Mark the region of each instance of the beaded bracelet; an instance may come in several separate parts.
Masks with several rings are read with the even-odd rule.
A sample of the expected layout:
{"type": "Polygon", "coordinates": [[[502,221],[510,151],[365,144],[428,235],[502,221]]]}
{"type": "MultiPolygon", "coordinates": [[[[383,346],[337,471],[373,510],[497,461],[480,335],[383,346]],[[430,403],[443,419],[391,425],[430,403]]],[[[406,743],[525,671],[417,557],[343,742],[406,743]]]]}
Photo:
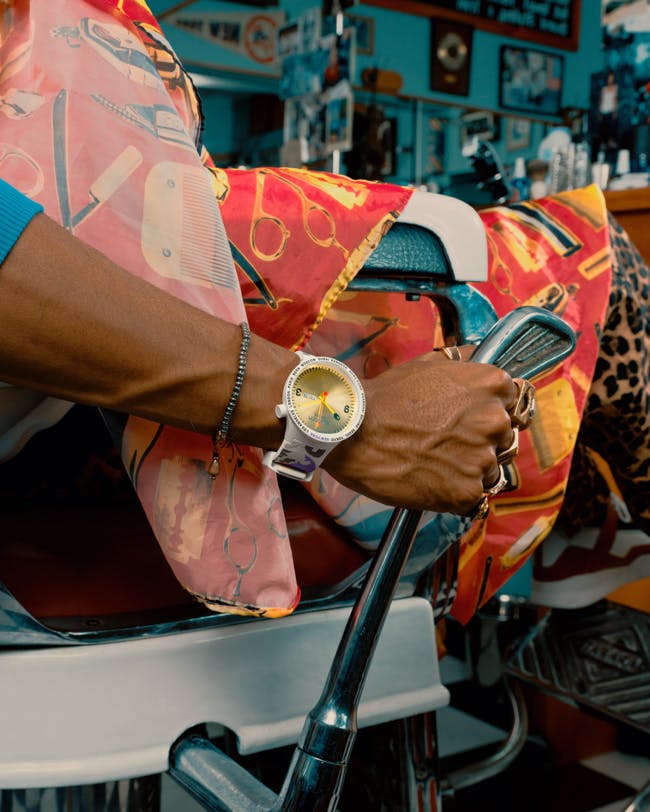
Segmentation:
{"type": "Polygon", "coordinates": [[[251,334],[247,323],[243,322],[240,325],[242,332],[242,339],[238,359],[238,366],[233,390],[229,401],[226,407],[220,427],[212,438],[213,454],[212,459],[208,467],[208,472],[214,480],[220,471],[220,464],[218,448],[226,442],[232,416],[238,401],[244,379],[248,350],[251,334]]]}

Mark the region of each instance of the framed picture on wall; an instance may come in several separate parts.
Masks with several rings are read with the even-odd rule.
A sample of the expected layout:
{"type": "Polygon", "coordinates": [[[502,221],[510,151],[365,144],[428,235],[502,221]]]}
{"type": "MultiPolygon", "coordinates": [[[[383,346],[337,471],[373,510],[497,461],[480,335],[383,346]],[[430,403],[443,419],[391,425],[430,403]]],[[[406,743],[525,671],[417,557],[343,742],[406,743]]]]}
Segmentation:
{"type": "Polygon", "coordinates": [[[345,21],[356,29],[356,46],[358,54],[370,55],[374,54],[374,19],[370,17],[362,16],[354,14],[348,14],[345,21]]]}
{"type": "Polygon", "coordinates": [[[283,145],[287,159],[292,161],[285,165],[298,166],[303,163],[311,163],[322,159],[325,155],[325,108],[316,97],[309,96],[287,99],[284,103],[284,122],[283,145]]]}
{"type": "Polygon", "coordinates": [[[640,104],[640,96],[635,79],[633,66],[628,64],[618,65],[616,69],[591,74],[590,91],[589,130],[594,148],[594,159],[598,150],[610,151],[618,149],[627,133],[644,132],[641,128],[633,128],[632,124],[633,116],[638,115],[640,104]]]}
{"type": "Polygon", "coordinates": [[[499,103],[501,107],[541,116],[548,115],[555,116],[560,114],[563,79],[564,61],[562,56],[532,49],[509,46],[501,46],[499,68],[500,83],[499,88],[499,103]]]}
{"type": "Polygon", "coordinates": [[[353,99],[351,90],[345,88],[330,95],[326,98],[325,113],[325,152],[330,153],[336,150],[346,151],[352,148],[353,111],[353,99]]]}
{"type": "Polygon", "coordinates": [[[531,120],[526,118],[508,117],[506,120],[506,135],[505,137],[507,150],[511,151],[527,149],[530,145],[531,139],[531,120]]]}
{"type": "Polygon", "coordinates": [[[447,120],[436,115],[425,118],[425,173],[428,175],[440,174],[444,172],[445,142],[445,133],[447,120]]]}
{"type": "Polygon", "coordinates": [[[284,59],[287,55],[299,53],[301,49],[300,44],[300,33],[299,24],[296,20],[279,27],[277,31],[277,54],[280,59],[284,59]]]}
{"type": "Polygon", "coordinates": [[[472,26],[444,19],[431,19],[430,87],[433,91],[463,95],[468,95],[469,91],[473,34],[472,26]]]}
{"type": "Polygon", "coordinates": [[[305,11],[298,20],[300,32],[300,45],[302,52],[309,52],[317,49],[321,34],[321,12],[318,6],[305,11]]]}

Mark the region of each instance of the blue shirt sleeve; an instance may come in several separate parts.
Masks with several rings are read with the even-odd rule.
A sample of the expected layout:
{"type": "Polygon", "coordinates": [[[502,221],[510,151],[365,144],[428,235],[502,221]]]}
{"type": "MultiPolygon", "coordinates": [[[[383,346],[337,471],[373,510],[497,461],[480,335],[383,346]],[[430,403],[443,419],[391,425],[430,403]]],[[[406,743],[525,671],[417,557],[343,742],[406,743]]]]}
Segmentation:
{"type": "Polygon", "coordinates": [[[0,265],[4,260],[11,249],[33,217],[38,213],[43,211],[43,206],[33,201],[2,180],[0,178],[0,265]]]}

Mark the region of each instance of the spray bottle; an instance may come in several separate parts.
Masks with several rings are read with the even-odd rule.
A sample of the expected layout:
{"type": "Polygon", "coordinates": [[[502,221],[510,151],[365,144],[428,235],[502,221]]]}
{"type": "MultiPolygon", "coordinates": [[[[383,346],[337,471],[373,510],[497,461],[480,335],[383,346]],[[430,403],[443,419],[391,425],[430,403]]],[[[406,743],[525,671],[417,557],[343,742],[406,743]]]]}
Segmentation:
{"type": "Polygon", "coordinates": [[[529,199],[530,189],[530,182],[527,176],[525,159],[521,156],[516,158],[512,181],[512,186],[515,191],[515,196],[516,202],[524,201],[529,199]]]}

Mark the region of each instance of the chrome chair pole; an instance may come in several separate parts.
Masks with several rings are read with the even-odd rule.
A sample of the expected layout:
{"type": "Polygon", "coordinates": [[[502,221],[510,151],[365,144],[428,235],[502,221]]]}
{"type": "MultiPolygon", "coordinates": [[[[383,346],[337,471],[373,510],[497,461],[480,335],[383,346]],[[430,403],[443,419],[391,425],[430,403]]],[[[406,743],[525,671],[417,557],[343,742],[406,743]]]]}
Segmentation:
{"type": "Polygon", "coordinates": [[[408,557],[423,511],[396,509],[393,513],[377,553],[347,623],[320,699],[308,715],[279,799],[273,809],[279,812],[321,812],[336,809],[357,730],[357,708],[375,648],[403,568],[408,557]]]}

